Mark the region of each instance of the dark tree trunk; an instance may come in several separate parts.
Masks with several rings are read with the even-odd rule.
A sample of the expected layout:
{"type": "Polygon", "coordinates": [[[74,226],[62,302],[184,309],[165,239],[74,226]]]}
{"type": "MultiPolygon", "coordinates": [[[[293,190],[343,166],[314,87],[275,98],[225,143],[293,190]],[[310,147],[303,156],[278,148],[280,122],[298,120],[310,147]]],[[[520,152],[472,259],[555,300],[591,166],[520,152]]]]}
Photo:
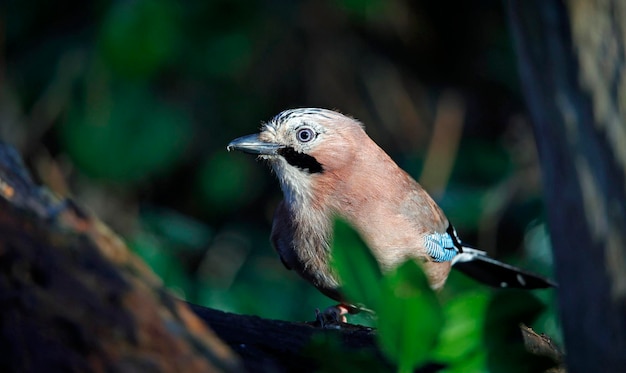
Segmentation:
{"type": "Polygon", "coordinates": [[[570,372],[623,372],[626,366],[626,64],[626,3],[620,0],[570,0],[510,0],[508,4],[508,13],[515,42],[522,85],[533,122],[540,158],[547,211],[559,285],[559,302],[567,354],[566,361],[570,372]]]}

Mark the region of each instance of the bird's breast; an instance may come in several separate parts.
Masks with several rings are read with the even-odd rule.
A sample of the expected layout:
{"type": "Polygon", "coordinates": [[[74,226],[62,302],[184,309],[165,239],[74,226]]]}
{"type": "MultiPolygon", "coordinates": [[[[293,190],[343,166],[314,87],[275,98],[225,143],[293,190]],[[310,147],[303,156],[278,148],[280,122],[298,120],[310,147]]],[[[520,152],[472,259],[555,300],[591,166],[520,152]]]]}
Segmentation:
{"type": "Polygon", "coordinates": [[[295,208],[285,199],[279,205],[276,212],[272,229],[272,241],[282,260],[288,267],[294,270],[305,279],[310,282],[325,294],[334,299],[340,300],[336,290],[340,285],[330,265],[330,241],[332,234],[332,221],[327,213],[319,211],[310,206],[295,208]]]}

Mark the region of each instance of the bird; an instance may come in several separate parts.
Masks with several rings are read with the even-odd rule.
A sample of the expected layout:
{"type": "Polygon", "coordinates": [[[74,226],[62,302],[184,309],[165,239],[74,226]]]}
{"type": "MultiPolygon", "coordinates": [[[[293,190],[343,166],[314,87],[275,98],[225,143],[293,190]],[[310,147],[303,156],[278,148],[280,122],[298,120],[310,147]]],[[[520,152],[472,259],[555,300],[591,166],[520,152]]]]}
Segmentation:
{"type": "Polygon", "coordinates": [[[384,273],[391,270],[408,260],[414,260],[421,265],[432,289],[441,289],[453,267],[485,284],[502,288],[538,289],[557,286],[552,281],[537,275],[491,258],[487,253],[461,241],[455,229],[442,210],[421,185],[395,163],[389,155],[368,136],[362,123],[351,117],[332,110],[317,108],[297,108],[283,111],[262,125],[259,133],[236,138],[227,145],[227,151],[235,150],[255,155],[268,162],[279,182],[284,198],[277,206],[272,223],[271,241],[284,265],[297,273],[325,295],[339,302],[339,314],[357,312],[341,292],[341,283],[331,266],[331,244],[334,219],[338,217],[348,222],[363,238],[384,273]]]}

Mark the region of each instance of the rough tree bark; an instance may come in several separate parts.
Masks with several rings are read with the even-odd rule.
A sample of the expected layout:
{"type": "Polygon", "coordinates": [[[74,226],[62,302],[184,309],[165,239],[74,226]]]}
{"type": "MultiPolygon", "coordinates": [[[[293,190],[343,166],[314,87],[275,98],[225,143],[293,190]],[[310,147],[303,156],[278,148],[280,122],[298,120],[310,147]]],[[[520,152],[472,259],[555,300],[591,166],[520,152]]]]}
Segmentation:
{"type": "Polygon", "coordinates": [[[15,151],[0,142],[0,372],[237,372],[243,369],[239,359],[184,303],[172,297],[146,265],[129,252],[125,244],[98,219],[87,214],[68,200],[60,201],[33,183],[15,151]]]}
{"type": "Polygon", "coordinates": [[[570,372],[623,372],[626,366],[626,70],[626,2],[619,0],[509,0],[508,14],[513,33],[523,89],[532,117],[541,164],[548,221],[551,233],[559,291],[559,303],[567,354],[566,363],[570,372]]]}

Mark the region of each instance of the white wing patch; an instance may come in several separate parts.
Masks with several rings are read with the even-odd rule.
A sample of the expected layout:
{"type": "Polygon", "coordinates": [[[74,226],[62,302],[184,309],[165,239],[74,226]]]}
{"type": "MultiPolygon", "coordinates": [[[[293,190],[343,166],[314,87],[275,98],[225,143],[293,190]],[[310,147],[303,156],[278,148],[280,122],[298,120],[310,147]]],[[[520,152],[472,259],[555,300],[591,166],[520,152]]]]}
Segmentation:
{"type": "Polygon", "coordinates": [[[478,256],[487,256],[487,253],[485,251],[479,250],[465,246],[462,247],[463,252],[456,256],[452,259],[452,263],[453,267],[456,263],[458,263],[468,262],[474,260],[478,256]]]}

